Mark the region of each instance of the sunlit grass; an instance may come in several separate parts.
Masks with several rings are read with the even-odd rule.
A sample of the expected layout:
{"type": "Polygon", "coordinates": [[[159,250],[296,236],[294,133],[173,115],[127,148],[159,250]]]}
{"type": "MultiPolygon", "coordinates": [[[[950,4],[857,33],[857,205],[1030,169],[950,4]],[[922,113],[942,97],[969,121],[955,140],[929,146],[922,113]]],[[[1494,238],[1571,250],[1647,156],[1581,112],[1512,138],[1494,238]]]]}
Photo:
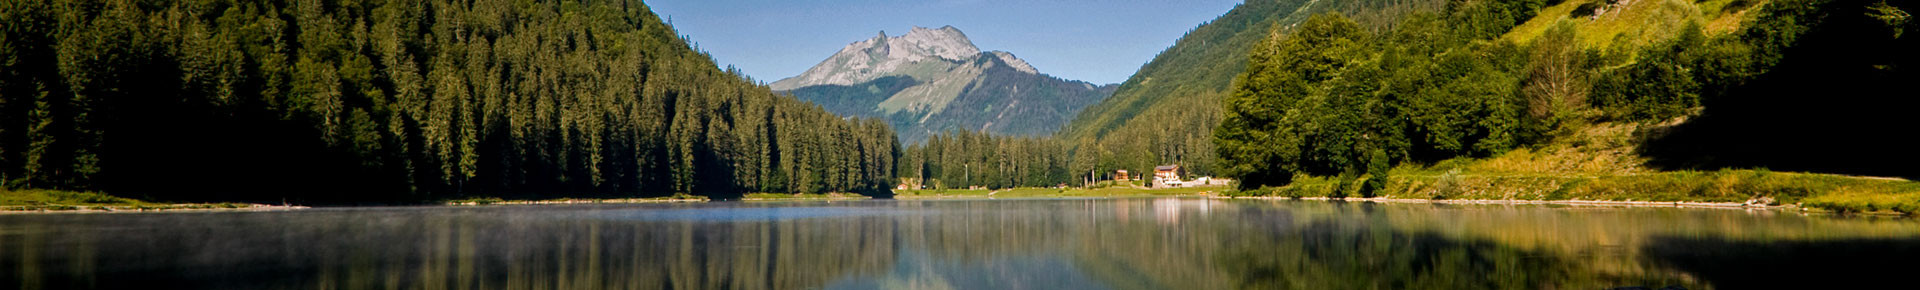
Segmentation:
{"type": "Polygon", "coordinates": [[[239,203],[189,203],[175,204],[157,203],[109,195],[103,193],[37,189],[26,189],[14,190],[0,189],[0,211],[58,211],[91,210],[107,211],[120,210],[172,210],[227,209],[250,208],[259,205],[239,203]]]}
{"type": "MultiPolygon", "coordinates": [[[[1406,199],[1553,200],[1754,203],[1773,205],[1794,205],[1840,212],[1920,213],[1920,182],[1889,178],[1858,177],[1815,173],[1777,172],[1764,169],[1741,169],[1660,171],[1645,167],[1646,158],[1636,155],[1632,135],[1644,125],[1601,123],[1579,126],[1555,137],[1554,142],[1515,150],[1485,158],[1459,158],[1427,164],[1404,164],[1391,170],[1382,197],[1406,199]]],[[[1347,180],[1306,175],[1288,186],[1231,192],[1227,195],[1298,197],[1356,196],[1361,179],[1347,180]]]]}
{"type": "MultiPolygon", "coordinates": [[[[1493,173],[1459,170],[1452,170],[1436,174],[1401,174],[1391,176],[1381,196],[1389,198],[1412,199],[1625,201],[1751,203],[1770,205],[1792,205],[1848,213],[1870,213],[1874,212],[1908,214],[1920,213],[1920,182],[1896,179],[1856,177],[1813,173],[1776,172],[1761,169],[1725,169],[1713,171],[1673,171],[1619,175],[1586,175],[1543,173],[1493,173]]],[[[1357,180],[1344,183],[1335,178],[1303,177],[1287,186],[1227,193],[1244,196],[1321,197],[1344,191],[1345,196],[1357,196],[1357,180]]],[[[1430,173],[1430,169],[1395,169],[1402,173],[1430,173]]]]}
{"type": "Polygon", "coordinates": [[[1606,6],[1607,0],[1568,0],[1560,4],[1541,9],[1535,17],[1509,31],[1503,38],[1521,43],[1527,43],[1560,21],[1570,21],[1577,26],[1580,44],[1585,48],[1605,49],[1626,48],[1625,52],[1638,51],[1638,48],[1677,36],[1679,30],[1689,22],[1696,21],[1705,24],[1709,33],[1722,33],[1731,31],[1738,27],[1747,8],[1762,6],[1766,0],[1707,0],[1696,3],[1690,0],[1618,0],[1623,6],[1595,17],[1572,17],[1574,10],[1583,4],[1596,3],[1606,6]],[[1746,4],[1728,5],[1739,1],[1746,1],[1746,4]]]}
{"type": "Polygon", "coordinates": [[[15,210],[65,210],[90,209],[104,207],[137,207],[158,206],[149,203],[133,199],[112,196],[100,193],[36,189],[10,190],[0,188],[0,209],[15,210]]]}
{"type": "Polygon", "coordinates": [[[1888,211],[1911,215],[1920,212],[1920,185],[1910,182],[1893,185],[1891,188],[1857,187],[1843,188],[1829,194],[1807,198],[1803,203],[1808,206],[1843,212],[1881,212],[1888,211]]]}

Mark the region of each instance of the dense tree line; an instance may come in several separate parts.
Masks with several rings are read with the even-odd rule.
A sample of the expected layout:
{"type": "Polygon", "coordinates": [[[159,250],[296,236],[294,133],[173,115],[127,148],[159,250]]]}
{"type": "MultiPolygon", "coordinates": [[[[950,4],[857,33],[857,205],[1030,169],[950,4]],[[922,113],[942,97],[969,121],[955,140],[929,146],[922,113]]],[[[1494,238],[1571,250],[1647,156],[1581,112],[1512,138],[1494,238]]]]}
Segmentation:
{"type": "Polygon", "coordinates": [[[1677,117],[1699,114],[1700,108],[1772,68],[1800,34],[1824,15],[1817,11],[1835,2],[1817,0],[1776,2],[1755,9],[1737,31],[1710,35],[1697,21],[1670,30],[1676,34],[1640,47],[1620,38],[1607,48],[1583,47],[1576,26],[1562,19],[1524,44],[1502,36],[1533,17],[1547,1],[1518,0],[1514,1],[1452,1],[1440,12],[1418,12],[1383,31],[1372,31],[1340,14],[1317,15],[1289,33],[1275,32],[1251,52],[1248,63],[1225,102],[1225,115],[1214,136],[1222,171],[1242,179],[1242,187],[1288,184],[1294,175],[1337,176],[1348,180],[1366,175],[1381,177],[1391,163],[1436,161],[1461,156],[1488,156],[1521,146],[1546,142],[1578,123],[1598,121],[1660,122],[1677,117]]]}
{"type": "Polygon", "coordinates": [[[933,188],[969,188],[977,186],[994,189],[1016,187],[1049,187],[1062,184],[1081,185],[1083,175],[1094,169],[1091,165],[1076,163],[1071,147],[1050,137],[997,136],[980,132],[952,131],[931,136],[926,142],[907,146],[898,160],[898,176],[904,180],[933,188]]]}
{"type": "Polygon", "coordinates": [[[731,70],[723,71],[637,0],[550,2],[411,0],[227,0],[151,1],[113,0],[4,1],[0,40],[0,166],[0,182],[9,187],[92,190],[165,199],[417,200],[477,194],[510,196],[700,194],[725,197],[744,192],[880,192],[891,184],[897,141],[883,122],[840,118],[810,104],[776,94],[731,70]]]}
{"type": "MultiPolygon", "coordinates": [[[[1191,174],[1199,176],[1221,174],[1222,167],[1217,162],[1213,131],[1219,126],[1223,114],[1220,104],[1237,74],[1247,67],[1246,56],[1261,41],[1282,32],[1300,29],[1295,25],[1320,12],[1336,12],[1353,17],[1357,29],[1369,31],[1385,30],[1397,26],[1399,20],[1419,12],[1443,9],[1445,1],[1423,0],[1338,0],[1303,7],[1304,1],[1266,1],[1243,4],[1212,22],[1203,24],[1183,37],[1178,44],[1157,56],[1123,85],[1113,97],[1089,108],[1048,142],[1066,147],[1068,166],[1052,175],[1068,177],[1058,182],[1077,185],[1086,181],[1111,178],[1112,170],[1125,169],[1141,174],[1157,165],[1180,164],[1191,174]]],[[[1526,19],[1530,14],[1500,16],[1507,26],[1491,28],[1501,30],[1526,19]]],[[[902,165],[901,177],[916,178],[911,166],[902,165]]],[[[1462,15],[1427,15],[1432,23],[1441,18],[1462,15]]],[[[930,187],[942,177],[929,177],[930,187]]],[[[1362,162],[1373,160],[1368,154],[1362,162]]]]}
{"type": "Polygon", "coordinates": [[[1516,90],[1527,65],[1524,49],[1508,41],[1488,41],[1529,18],[1543,3],[1536,1],[1453,1],[1441,12],[1416,12],[1390,30],[1374,33],[1339,13],[1316,15],[1286,35],[1276,31],[1250,53],[1247,70],[1235,79],[1235,88],[1225,101],[1226,113],[1214,137],[1225,173],[1240,178],[1242,187],[1288,184],[1295,173],[1354,177],[1382,167],[1383,160],[1431,160],[1463,155],[1484,155],[1512,148],[1527,136],[1524,114],[1527,105],[1516,90]]]}
{"type": "Polygon", "coordinates": [[[1412,12],[1439,9],[1447,0],[1280,0],[1276,1],[1246,1],[1219,17],[1190,30],[1172,46],[1161,52],[1118,87],[1113,96],[1086,109],[1057,135],[1072,144],[1089,143],[1098,147],[1093,150],[1078,150],[1098,154],[1092,158],[1105,169],[1148,168],[1160,165],[1179,164],[1195,175],[1221,175],[1211,132],[1222,120],[1220,103],[1231,92],[1233,79],[1245,69],[1249,51],[1276,29],[1291,30],[1314,14],[1338,12],[1348,15],[1367,30],[1385,29],[1412,12]]]}

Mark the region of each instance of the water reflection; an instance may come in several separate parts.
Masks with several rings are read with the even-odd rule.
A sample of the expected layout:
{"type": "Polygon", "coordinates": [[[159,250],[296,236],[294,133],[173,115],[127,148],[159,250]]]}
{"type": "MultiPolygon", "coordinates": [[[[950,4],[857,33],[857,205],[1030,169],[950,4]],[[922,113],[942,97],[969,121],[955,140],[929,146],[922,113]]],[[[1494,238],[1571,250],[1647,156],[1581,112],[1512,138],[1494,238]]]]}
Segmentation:
{"type": "Polygon", "coordinates": [[[117,289],[155,286],[238,289],[551,289],[636,288],[725,289],[1082,289],[1596,288],[1673,285],[1691,289],[1744,288],[1789,285],[1878,285],[1898,279],[1912,267],[1876,264],[1920,259],[1920,225],[1910,220],[1869,220],[1721,210],[1585,208],[1185,199],[1122,199],[1106,200],[876,201],[844,202],[342,209],[265,213],[35,215],[0,216],[0,283],[24,289],[117,289]]]}

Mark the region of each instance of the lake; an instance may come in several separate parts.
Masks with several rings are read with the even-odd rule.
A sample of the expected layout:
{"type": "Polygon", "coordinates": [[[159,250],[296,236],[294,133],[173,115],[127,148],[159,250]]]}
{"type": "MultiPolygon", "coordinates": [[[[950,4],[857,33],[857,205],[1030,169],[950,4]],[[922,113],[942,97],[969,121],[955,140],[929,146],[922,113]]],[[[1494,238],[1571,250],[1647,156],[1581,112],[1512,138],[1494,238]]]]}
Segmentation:
{"type": "Polygon", "coordinates": [[[49,289],[207,288],[224,289],[1031,289],[1449,289],[1599,289],[1621,287],[1720,289],[1804,287],[1912,287],[1911,276],[1920,266],[1920,222],[1902,218],[1806,216],[1790,211],[1707,209],[1591,207],[1163,198],[1157,199],[910,200],[451,207],[327,208],[279,212],[0,215],[0,288],[49,289]]]}

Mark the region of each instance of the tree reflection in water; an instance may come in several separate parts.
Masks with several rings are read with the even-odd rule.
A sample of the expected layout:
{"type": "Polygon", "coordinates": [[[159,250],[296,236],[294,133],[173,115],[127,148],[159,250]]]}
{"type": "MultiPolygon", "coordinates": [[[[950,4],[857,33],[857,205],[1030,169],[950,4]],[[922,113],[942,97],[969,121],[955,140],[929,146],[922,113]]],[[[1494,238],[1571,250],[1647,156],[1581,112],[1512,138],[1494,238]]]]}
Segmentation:
{"type": "Polygon", "coordinates": [[[1766,287],[1768,281],[1806,282],[1792,285],[1820,285],[1821,277],[1847,277],[1827,285],[1872,285],[1897,279],[1906,267],[1872,267],[1878,262],[1913,261],[1920,226],[1912,220],[1870,220],[1722,210],[1581,208],[1183,199],[892,201],[643,205],[384,208],[258,213],[54,215],[0,215],[0,287],[33,289],[210,288],[245,289],[584,289],[607,288],[753,289],[837,288],[848,289],[1009,289],[1113,288],[1117,289],[1588,288],[1677,285],[1690,289],[1766,287]]]}

